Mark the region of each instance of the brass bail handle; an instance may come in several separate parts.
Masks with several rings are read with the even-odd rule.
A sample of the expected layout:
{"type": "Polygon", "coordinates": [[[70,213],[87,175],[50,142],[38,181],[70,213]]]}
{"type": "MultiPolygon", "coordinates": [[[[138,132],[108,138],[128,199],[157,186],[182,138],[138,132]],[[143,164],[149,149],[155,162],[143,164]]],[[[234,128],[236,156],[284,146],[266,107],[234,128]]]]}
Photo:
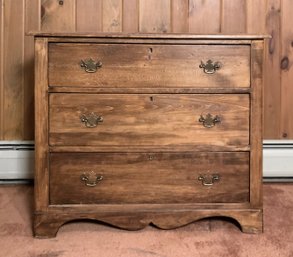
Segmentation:
{"type": "Polygon", "coordinates": [[[211,175],[208,174],[204,175],[199,175],[198,180],[201,181],[203,186],[213,186],[215,182],[220,180],[220,176],[217,174],[213,174],[211,175]]]}
{"type": "Polygon", "coordinates": [[[209,74],[213,74],[222,67],[222,64],[219,62],[213,62],[212,60],[208,60],[205,64],[202,60],[201,63],[199,66],[199,68],[202,68],[204,72],[204,73],[209,74]]]}
{"type": "Polygon", "coordinates": [[[200,117],[198,121],[202,123],[204,127],[209,128],[211,128],[215,126],[216,124],[221,122],[221,118],[218,115],[214,116],[212,114],[208,113],[206,116],[200,115],[200,117]]]}
{"type": "Polygon", "coordinates": [[[85,124],[86,127],[88,128],[92,128],[97,127],[98,124],[104,121],[103,117],[92,112],[93,113],[87,114],[82,114],[80,117],[80,121],[85,124]]]}
{"type": "Polygon", "coordinates": [[[80,67],[83,68],[84,68],[85,72],[90,73],[95,73],[97,70],[98,69],[102,68],[102,62],[100,61],[95,61],[91,58],[83,60],[80,61],[80,67]]]}
{"type": "Polygon", "coordinates": [[[80,176],[80,180],[85,183],[85,185],[89,187],[93,187],[96,186],[99,181],[103,180],[103,176],[99,175],[98,175],[93,171],[91,171],[87,173],[84,173],[80,176]]]}

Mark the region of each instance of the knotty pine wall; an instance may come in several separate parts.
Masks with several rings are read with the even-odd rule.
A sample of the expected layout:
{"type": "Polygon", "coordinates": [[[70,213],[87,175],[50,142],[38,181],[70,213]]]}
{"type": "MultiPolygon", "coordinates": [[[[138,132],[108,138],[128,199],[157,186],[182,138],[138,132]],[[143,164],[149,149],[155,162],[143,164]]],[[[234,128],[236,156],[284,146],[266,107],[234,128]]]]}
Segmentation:
{"type": "Polygon", "coordinates": [[[0,0],[1,7],[0,30],[1,35],[0,44],[0,140],[32,140],[34,136],[33,97],[33,41],[31,36],[24,36],[26,32],[31,31],[98,32],[149,32],[164,33],[171,32],[194,33],[240,33],[271,34],[272,38],[268,43],[266,51],[265,72],[264,131],[265,139],[293,139],[293,116],[291,112],[293,104],[293,0],[287,0],[63,0],[63,5],[59,5],[60,0],[0,0]]]}

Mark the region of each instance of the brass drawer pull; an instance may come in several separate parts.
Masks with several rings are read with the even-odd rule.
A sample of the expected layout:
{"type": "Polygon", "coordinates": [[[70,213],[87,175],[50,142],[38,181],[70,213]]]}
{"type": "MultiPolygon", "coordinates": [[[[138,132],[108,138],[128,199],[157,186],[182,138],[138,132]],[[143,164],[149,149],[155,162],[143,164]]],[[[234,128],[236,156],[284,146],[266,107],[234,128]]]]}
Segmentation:
{"type": "Polygon", "coordinates": [[[200,175],[198,178],[199,181],[201,181],[203,186],[213,186],[215,182],[220,180],[220,176],[218,174],[214,174],[210,175],[208,174],[206,175],[200,175]]]}
{"type": "Polygon", "coordinates": [[[204,127],[209,128],[211,128],[215,126],[216,124],[221,122],[221,120],[219,116],[217,114],[214,118],[209,112],[205,117],[202,115],[200,115],[199,122],[202,122],[204,127]]]}
{"type": "Polygon", "coordinates": [[[83,173],[80,177],[80,180],[85,183],[86,186],[93,187],[97,185],[97,182],[102,180],[103,178],[103,176],[99,175],[95,175],[97,174],[93,171],[91,171],[87,173],[83,173]]]}
{"type": "Polygon", "coordinates": [[[204,72],[204,73],[209,74],[213,74],[222,67],[221,63],[219,62],[215,62],[214,64],[212,60],[208,60],[205,64],[202,60],[201,63],[199,66],[199,68],[202,68],[204,72]]]}
{"type": "Polygon", "coordinates": [[[95,73],[97,70],[98,69],[102,67],[102,62],[100,61],[95,62],[94,60],[90,58],[90,59],[81,60],[80,63],[80,67],[84,68],[87,73],[95,73]]]}
{"type": "Polygon", "coordinates": [[[82,114],[80,118],[81,122],[85,124],[85,126],[89,128],[93,128],[97,126],[99,122],[103,122],[103,117],[95,114],[95,112],[94,114],[93,112],[88,115],[84,114],[82,114]]]}

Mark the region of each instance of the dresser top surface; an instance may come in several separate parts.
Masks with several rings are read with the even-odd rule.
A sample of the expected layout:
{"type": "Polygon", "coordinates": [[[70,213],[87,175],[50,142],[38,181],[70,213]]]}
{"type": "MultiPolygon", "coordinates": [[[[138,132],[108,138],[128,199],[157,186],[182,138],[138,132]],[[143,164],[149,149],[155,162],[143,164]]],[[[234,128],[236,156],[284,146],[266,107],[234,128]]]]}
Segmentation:
{"type": "Polygon", "coordinates": [[[32,35],[36,37],[57,37],[57,38],[61,37],[82,38],[119,38],[124,39],[122,38],[145,39],[193,39],[216,40],[253,40],[269,38],[272,37],[269,35],[261,35],[239,34],[197,34],[187,33],[181,34],[183,33],[166,33],[162,34],[146,33],[76,33],[72,32],[70,33],[64,33],[58,32],[60,33],[42,32],[29,32],[28,35],[32,35]]]}

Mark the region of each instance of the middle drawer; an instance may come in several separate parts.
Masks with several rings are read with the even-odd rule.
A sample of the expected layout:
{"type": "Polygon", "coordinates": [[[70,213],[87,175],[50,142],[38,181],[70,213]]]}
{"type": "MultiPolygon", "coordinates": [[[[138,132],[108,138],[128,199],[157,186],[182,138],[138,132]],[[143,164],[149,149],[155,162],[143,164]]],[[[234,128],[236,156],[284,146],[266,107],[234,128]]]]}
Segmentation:
{"type": "Polygon", "coordinates": [[[146,94],[50,94],[49,99],[50,103],[49,118],[49,145],[72,146],[177,146],[245,146],[249,145],[249,108],[250,102],[248,94],[161,94],[154,95],[146,94]]]}

